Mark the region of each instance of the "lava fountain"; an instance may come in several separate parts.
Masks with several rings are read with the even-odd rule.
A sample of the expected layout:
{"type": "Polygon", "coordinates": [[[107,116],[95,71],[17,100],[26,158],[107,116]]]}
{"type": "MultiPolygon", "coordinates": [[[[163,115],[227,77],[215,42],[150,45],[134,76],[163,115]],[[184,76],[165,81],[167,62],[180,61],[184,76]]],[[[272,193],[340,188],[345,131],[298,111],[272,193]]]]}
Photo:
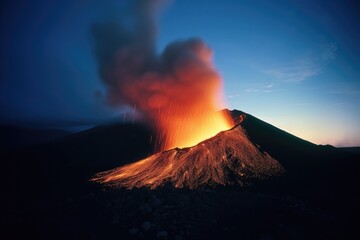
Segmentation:
{"type": "MultiPolygon", "coordinates": [[[[93,31],[95,42],[95,50],[100,69],[100,74],[108,89],[108,100],[111,105],[120,106],[124,105],[133,106],[141,113],[145,122],[150,124],[157,131],[156,144],[158,153],[148,158],[113,171],[98,174],[93,180],[105,183],[116,182],[115,186],[134,187],[146,186],[157,187],[171,178],[176,187],[186,186],[193,187],[199,184],[198,178],[190,172],[202,175],[201,171],[207,171],[205,178],[221,184],[225,184],[224,175],[215,173],[222,170],[216,168],[228,166],[227,161],[222,162],[223,157],[226,153],[226,146],[210,151],[206,144],[199,145],[199,143],[233,127],[232,119],[227,116],[225,111],[218,111],[223,106],[222,95],[222,80],[212,63],[212,51],[203,41],[197,38],[174,42],[165,47],[162,53],[156,54],[155,46],[156,26],[155,22],[160,1],[135,1],[134,14],[135,18],[134,29],[128,29],[116,23],[98,24],[94,26],[93,31]],[[177,176],[181,175],[185,180],[186,176],[194,180],[186,180],[180,181],[177,176]]],[[[242,130],[239,137],[228,138],[237,141],[242,141],[245,146],[251,146],[250,142],[244,142],[242,130]]],[[[255,157],[261,159],[266,158],[260,151],[249,150],[255,157]]],[[[238,144],[227,141],[219,141],[232,146],[233,152],[238,144]]],[[[230,164],[238,164],[238,158],[231,158],[230,164]]],[[[239,174],[243,171],[236,168],[233,173],[239,174]]],[[[210,144],[212,148],[216,148],[216,144],[210,144]]],[[[241,152],[235,156],[243,156],[241,152]]],[[[224,133],[220,136],[228,136],[224,133]]]]}

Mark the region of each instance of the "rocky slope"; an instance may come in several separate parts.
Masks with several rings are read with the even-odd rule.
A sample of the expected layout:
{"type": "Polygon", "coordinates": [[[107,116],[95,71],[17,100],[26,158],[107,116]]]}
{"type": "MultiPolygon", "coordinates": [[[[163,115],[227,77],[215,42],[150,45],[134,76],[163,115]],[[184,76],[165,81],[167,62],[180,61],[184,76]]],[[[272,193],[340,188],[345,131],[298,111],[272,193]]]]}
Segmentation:
{"type": "Polygon", "coordinates": [[[111,186],[128,188],[141,187],[145,186],[153,188],[169,183],[178,188],[188,187],[189,188],[195,188],[203,186],[229,185],[236,184],[245,185],[249,183],[253,180],[257,180],[281,174],[283,170],[282,166],[278,162],[265,152],[260,151],[258,147],[251,142],[247,136],[245,131],[241,125],[237,125],[231,129],[219,133],[215,136],[200,143],[192,147],[186,148],[177,148],[161,152],[139,161],[119,168],[98,174],[94,180],[111,186]]]}

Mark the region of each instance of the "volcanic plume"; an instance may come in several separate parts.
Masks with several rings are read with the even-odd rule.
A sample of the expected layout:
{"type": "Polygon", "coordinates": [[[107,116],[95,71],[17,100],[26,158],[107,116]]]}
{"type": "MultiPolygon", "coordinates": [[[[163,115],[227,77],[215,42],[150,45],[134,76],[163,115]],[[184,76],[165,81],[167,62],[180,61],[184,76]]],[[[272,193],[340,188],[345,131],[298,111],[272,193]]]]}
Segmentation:
{"type": "Polygon", "coordinates": [[[160,1],[151,0],[147,1],[134,1],[134,21],[133,28],[123,26],[117,23],[96,24],[93,28],[96,54],[99,64],[101,76],[108,89],[108,99],[110,104],[114,106],[122,106],[127,105],[137,109],[141,114],[144,122],[150,123],[157,133],[156,141],[157,151],[179,147],[188,147],[213,136],[221,131],[229,129],[233,125],[230,119],[226,117],[224,113],[217,110],[222,106],[221,94],[222,80],[212,64],[212,51],[203,41],[197,38],[174,42],[168,45],[161,54],[156,54],[155,44],[156,32],[156,18],[160,5],[160,1]]]}

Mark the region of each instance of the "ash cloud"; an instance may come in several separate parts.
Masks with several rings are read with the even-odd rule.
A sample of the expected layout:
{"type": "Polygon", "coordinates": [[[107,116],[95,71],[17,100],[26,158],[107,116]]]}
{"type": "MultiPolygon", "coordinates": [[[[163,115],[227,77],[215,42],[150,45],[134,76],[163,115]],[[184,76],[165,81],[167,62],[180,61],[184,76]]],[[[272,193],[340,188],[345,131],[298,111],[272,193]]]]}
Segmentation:
{"type": "MultiPolygon", "coordinates": [[[[99,66],[101,76],[105,83],[112,87],[112,83],[107,73],[120,64],[120,62],[116,60],[121,58],[128,60],[127,64],[123,66],[118,66],[121,68],[129,67],[135,71],[135,67],[137,71],[153,61],[155,48],[156,28],[156,20],[157,12],[160,10],[162,1],[156,0],[135,0],[130,10],[132,14],[132,28],[116,21],[94,24],[92,28],[92,32],[95,44],[95,51],[99,66]]],[[[120,76],[124,78],[127,76],[120,76]]]]}
{"type": "Polygon", "coordinates": [[[148,1],[135,1],[132,7],[134,20],[132,27],[127,27],[123,24],[115,22],[110,22],[103,24],[95,24],[92,29],[95,45],[95,51],[99,65],[100,76],[107,87],[107,98],[110,105],[115,106],[129,105],[140,111],[146,121],[165,132],[165,138],[171,137],[169,121],[175,124],[188,120],[190,115],[197,114],[197,118],[208,118],[216,111],[222,81],[212,64],[212,52],[202,40],[196,38],[170,43],[161,54],[156,54],[155,43],[157,32],[157,26],[156,21],[163,2],[154,0],[148,1]],[[212,114],[202,114],[207,112],[212,114]]]}

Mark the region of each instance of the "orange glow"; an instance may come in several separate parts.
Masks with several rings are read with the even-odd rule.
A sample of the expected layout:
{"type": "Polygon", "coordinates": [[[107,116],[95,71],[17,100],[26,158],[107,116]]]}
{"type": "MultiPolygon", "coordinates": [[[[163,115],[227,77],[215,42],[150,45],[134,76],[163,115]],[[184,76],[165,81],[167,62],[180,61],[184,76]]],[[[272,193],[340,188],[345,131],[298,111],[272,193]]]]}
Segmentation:
{"type": "Polygon", "coordinates": [[[230,119],[222,112],[218,111],[215,109],[200,109],[197,111],[193,110],[183,111],[186,109],[195,108],[195,106],[185,106],[182,108],[173,108],[172,111],[169,111],[169,115],[160,117],[158,124],[161,130],[157,142],[158,149],[163,150],[179,147],[181,148],[193,146],[200,142],[213,136],[222,131],[229,129],[232,125],[230,119]]]}

